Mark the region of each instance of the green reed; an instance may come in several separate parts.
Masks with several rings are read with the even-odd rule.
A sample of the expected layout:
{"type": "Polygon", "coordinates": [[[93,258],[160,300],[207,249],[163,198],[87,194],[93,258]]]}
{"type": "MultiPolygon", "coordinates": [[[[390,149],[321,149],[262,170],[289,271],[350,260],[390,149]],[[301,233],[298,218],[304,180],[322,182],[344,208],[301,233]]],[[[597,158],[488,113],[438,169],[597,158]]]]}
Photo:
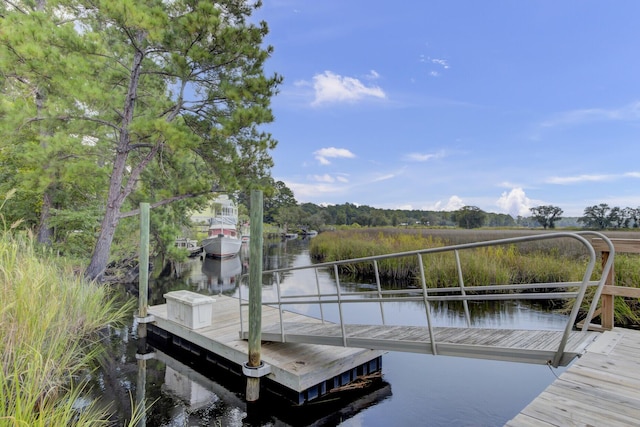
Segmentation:
{"type": "MultiPolygon", "coordinates": [[[[478,286],[494,284],[542,283],[554,282],[581,281],[588,261],[587,254],[582,244],[571,238],[554,239],[479,248],[471,250],[460,250],[459,255],[465,286],[478,286]]],[[[311,240],[310,253],[315,261],[332,261],[432,248],[451,245],[521,236],[539,233],[515,230],[406,230],[397,229],[356,229],[322,233],[311,240]]],[[[459,279],[454,252],[423,255],[426,282],[428,287],[445,287],[457,284],[459,279]]],[[[379,262],[379,273],[382,281],[391,286],[398,284],[418,285],[419,267],[416,256],[384,260],[379,262]]],[[[616,284],[626,286],[640,287],[640,256],[617,254],[615,264],[616,284]]],[[[624,325],[640,325],[640,300],[617,297],[615,307],[616,323],[624,325]]],[[[340,272],[355,278],[370,280],[374,277],[373,263],[359,263],[343,267],[340,272]]],[[[601,269],[598,261],[593,280],[599,279],[601,269]]],[[[583,306],[585,312],[591,299],[588,294],[583,306]]]]}
{"type": "Polygon", "coordinates": [[[78,399],[87,395],[82,379],[93,368],[101,350],[96,333],[108,325],[122,322],[132,311],[133,306],[116,301],[108,288],[87,283],[74,272],[72,266],[65,266],[60,259],[37,250],[30,237],[21,237],[0,231],[0,343],[0,357],[2,364],[0,371],[0,424],[20,426],[107,425],[108,415],[94,405],[80,411],[76,407],[78,399]]]}
{"type": "MultiPolygon", "coordinates": [[[[584,266],[577,258],[558,257],[557,250],[544,251],[540,245],[533,246],[528,244],[495,246],[459,251],[465,285],[478,286],[485,284],[529,283],[555,281],[580,280],[584,266]]],[[[332,261],[432,248],[454,244],[442,235],[434,236],[425,231],[421,233],[410,232],[404,233],[393,230],[346,230],[342,231],[322,233],[311,241],[310,254],[316,261],[332,261]]],[[[454,252],[423,255],[423,260],[427,285],[431,287],[444,287],[458,282],[458,274],[454,252]]],[[[412,281],[419,276],[419,265],[416,256],[385,259],[379,262],[380,277],[402,281],[412,281]]],[[[343,271],[358,277],[371,277],[374,271],[371,263],[360,263],[344,267],[343,271]]],[[[455,244],[470,242],[459,239],[455,244]]]]}

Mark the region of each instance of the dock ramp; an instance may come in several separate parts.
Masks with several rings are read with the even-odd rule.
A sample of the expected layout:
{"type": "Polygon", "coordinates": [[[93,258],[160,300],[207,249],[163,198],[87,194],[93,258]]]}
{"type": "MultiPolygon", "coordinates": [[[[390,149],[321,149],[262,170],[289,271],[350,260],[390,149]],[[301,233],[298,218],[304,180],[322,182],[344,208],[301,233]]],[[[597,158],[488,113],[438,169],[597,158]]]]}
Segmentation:
{"type": "MultiPolygon", "coordinates": [[[[454,356],[543,364],[555,367],[565,366],[578,355],[582,354],[598,333],[586,330],[595,311],[604,283],[613,263],[615,250],[611,241],[601,233],[587,231],[574,233],[557,232],[441,247],[274,270],[263,272],[273,275],[276,289],[276,299],[262,302],[280,316],[261,331],[261,340],[285,343],[301,343],[454,356]],[[581,281],[540,283],[490,284],[479,286],[465,286],[463,264],[460,256],[462,252],[497,246],[519,245],[535,241],[573,239],[583,246],[588,261],[581,281]],[[563,330],[527,330],[510,328],[508,322],[498,328],[474,327],[468,303],[500,300],[572,300],[573,304],[563,330]],[[394,258],[413,259],[419,266],[419,285],[402,289],[385,287],[380,280],[379,263],[394,258]],[[425,271],[430,256],[446,253],[455,258],[458,279],[457,283],[433,288],[427,287],[425,271]],[[384,308],[386,303],[413,301],[422,305],[425,311],[425,325],[392,325],[385,321],[384,308]],[[347,266],[361,263],[371,263],[377,282],[367,291],[349,292],[341,291],[340,271],[347,266]],[[442,327],[434,324],[432,317],[433,304],[458,300],[464,307],[466,327],[442,327]],[[310,269],[317,280],[295,295],[281,293],[279,278],[290,270],[310,269]],[[379,317],[368,324],[345,322],[345,315],[353,304],[379,304],[379,317]],[[290,321],[292,306],[316,305],[320,307],[320,318],[309,321],[290,321]],[[593,280],[597,256],[589,236],[599,239],[609,247],[609,257],[603,265],[599,280],[593,280]],[[322,270],[331,271],[336,282],[335,291],[321,292],[317,277],[322,270]],[[591,301],[581,330],[574,329],[578,315],[590,287],[591,301]],[[329,322],[324,318],[323,309],[331,305],[338,307],[339,322],[329,322]]],[[[248,303],[240,294],[240,310],[246,312],[248,303]]],[[[241,339],[247,339],[248,333],[242,320],[240,335],[241,339]]]]}

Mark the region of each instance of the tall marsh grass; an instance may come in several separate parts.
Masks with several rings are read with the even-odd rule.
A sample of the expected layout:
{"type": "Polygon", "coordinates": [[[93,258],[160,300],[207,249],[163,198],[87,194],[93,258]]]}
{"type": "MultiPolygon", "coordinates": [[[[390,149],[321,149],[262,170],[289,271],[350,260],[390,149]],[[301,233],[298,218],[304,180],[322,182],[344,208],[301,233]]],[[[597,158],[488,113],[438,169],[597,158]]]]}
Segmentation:
{"type": "Polygon", "coordinates": [[[31,239],[0,232],[0,339],[0,425],[31,426],[74,426],[107,425],[108,415],[93,405],[80,411],[76,408],[79,398],[84,396],[82,377],[95,365],[101,346],[97,344],[97,332],[109,325],[122,322],[132,311],[133,306],[115,301],[107,287],[99,287],[85,282],[74,273],[72,268],[62,265],[59,259],[37,251],[31,239]]]}
{"type": "MultiPolygon", "coordinates": [[[[562,239],[562,241],[548,242],[533,241],[519,245],[494,246],[459,251],[465,285],[476,286],[491,284],[524,283],[534,283],[581,280],[584,269],[584,261],[579,257],[580,250],[562,239]],[[558,256],[557,244],[567,246],[571,245],[570,257],[558,256]]],[[[397,232],[393,229],[375,230],[350,230],[322,233],[311,241],[310,254],[317,261],[332,261],[432,248],[475,241],[500,239],[496,235],[489,239],[469,240],[460,238],[460,234],[453,231],[448,232],[457,239],[446,239],[443,234],[434,236],[426,232],[397,232]]],[[[431,254],[423,256],[427,286],[432,287],[449,286],[459,281],[455,256],[453,252],[431,254]]],[[[379,262],[379,271],[381,278],[395,280],[401,282],[414,281],[419,275],[419,267],[416,256],[386,259],[379,262]]],[[[343,271],[356,277],[367,278],[373,276],[373,267],[371,263],[359,263],[343,267],[343,271]]]]}
{"type": "MultiPolygon", "coordinates": [[[[549,240],[540,240],[514,245],[495,246],[459,251],[465,286],[477,286],[493,284],[542,283],[581,281],[588,261],[585,250],[581,243],[571,238],[560,238],[549,240]]],[[[322,233],[310,241],[310,253],[313,259],[318,262],[350,259],[459,244],[500,239],[541,233],[540,231],[500,230],[406,230],[396,229],[353,229],[322,233]]],[[[423,257],[427,286],[432,288],[456,285],[458,279],[455,255],[451,252],[430,254],[423,257]]],[[[404,285],[418,285],[419,268],[416,256],[379,261],[380,278],[389,286],[404,285]]],[[[615,283],[623,286],[640,287],[640,255],[617,254],[615,261],[615,283]]],[[[616,297],[615,318],[616,324],[630,326],[640,326],[640,300],[616,297]]],[[[358,263],[343,266],[340,272],[356,279],[371,280],[374,276],[373,263],[358,263]]],[[[640,238],[640,234],[627,235],[610,235],[610,237],[640,238]]],[[[601,270],[598,262],[594,279],[599,279],[601,270]]],[[[591,298],[587,298],[583,304],[585,310],[591,298]]]]}

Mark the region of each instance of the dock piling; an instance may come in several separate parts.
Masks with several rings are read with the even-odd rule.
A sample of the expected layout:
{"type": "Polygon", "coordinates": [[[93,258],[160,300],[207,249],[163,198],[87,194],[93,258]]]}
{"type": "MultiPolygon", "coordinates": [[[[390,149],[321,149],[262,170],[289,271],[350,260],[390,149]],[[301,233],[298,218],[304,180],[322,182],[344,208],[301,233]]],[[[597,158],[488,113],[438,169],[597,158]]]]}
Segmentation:
{"type": "MultiPolygon", "coordinates": [[[[139,262],[139,299],[138,318],[143,319],[147,318],[148,300],[148,285],[149,255],[149,229],[150,207],[149,203],[140,203],[140,239],[139,262]]],[[[139,322],[138,327],[138,337],[142,339],[146,338],[147,334],[146,322],[139,322]]]]}
{"type": "Polygon", "coordinates": [[[243,367],[243,373],[247,377],[246,396],[247,402],[258,401],[260,388],[260,377],[270,373],[270,367],[262,363],[261,358],[262,276],[263,217],[263,193],[258,190],[252,190],[251,194],[250,219],[250,241],[249,292],[249,319],[248,342],[248,361],[243,367]]]}

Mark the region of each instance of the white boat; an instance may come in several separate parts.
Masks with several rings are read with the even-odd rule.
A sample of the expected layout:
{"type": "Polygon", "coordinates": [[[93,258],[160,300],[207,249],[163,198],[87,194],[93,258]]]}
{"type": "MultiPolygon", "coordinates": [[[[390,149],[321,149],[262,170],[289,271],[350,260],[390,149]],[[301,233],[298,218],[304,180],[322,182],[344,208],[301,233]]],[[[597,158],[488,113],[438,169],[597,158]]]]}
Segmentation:
{"type": "Polygon", "coordinates": [[[208,232],[208,237],[202,241],[202,246],[207,256],[219,258],[223,258],[235,256],[239,253],[242,243],[237,227],[238,217],[238,210],[234,203],[225,195],[221,195],[213,202],[214,210],[214,215],[210,220],[210,224],[208,232]]]}
{"type": "Polygon", "coordinates": [[[181,238],[176,238],[174,245],[179,248],[185,249],[189,252],[189,256],[191,257],[195,256],[201,252],[202,252],[202,247],[198,245],[197,240],[183,237],[179,237],[181,238]]]}

